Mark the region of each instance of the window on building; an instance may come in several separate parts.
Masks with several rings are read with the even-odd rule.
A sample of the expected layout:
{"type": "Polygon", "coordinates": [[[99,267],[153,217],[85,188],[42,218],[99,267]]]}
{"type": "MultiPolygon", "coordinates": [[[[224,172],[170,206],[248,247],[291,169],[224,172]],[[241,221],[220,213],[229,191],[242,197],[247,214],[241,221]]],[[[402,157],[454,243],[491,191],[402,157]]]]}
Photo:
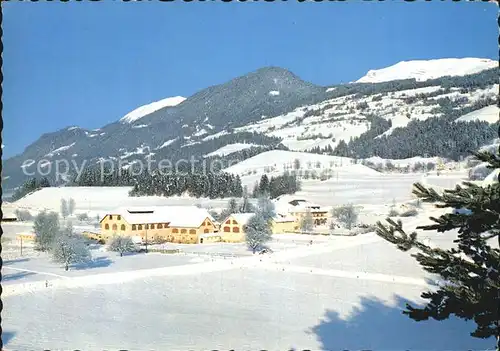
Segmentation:
{"type": "Polygon", "coordinates": [[[111,215],[109,215],[109,219],[112,220],[113,218],[113,216],[111,215]]]}
{"type": "Polygon", "coordinates": [[[105,229],[108,230],[109,230],[109,224],[105,224],[105,229]]]}
{"type": "Polygon", "coordinates": [[[117,215],[117,220],[121,220],[121,216],[119,215],[117,215]]]}
{"type": "Polygon", "coordinates": [[[135,224],[132,225],[132,230],[135,231],[137,229],[135,224]]]}
{"type": "Polygon", "coordinates": [[[115,231],[116,231],[118,227],[117,228],[117,224],[113,224],[112,226],[112,230],[115,231]]]}
{"type": "Polygon", "coordinates": [[[230,227],[226,226],[225,228],[224,226],[224,232],[230,232],[230,230],[231,232],[230,227]]]}
{"type": "Polygon", "coordinates": [[[231,224],[231,220],[228,220],[224,223],[227,224],[231,224]]]}
{"type": "Polygon", "coordinates": [[[205,228],[204,231],[204,233],[209,233],[209,229],[207,228],[205,228]]]}
{"type": "Polygon", "coordinates": [[[163,225],[161,223],[157,225],[157,229],[163,229],[163,225]]]}
{"type": "Polygon", "coordinates": [[[235,233],[239,233],[240,232],[240,228],[238,227],[233,227],[233,232],[235,233]]]}
{"type": "Polygon", "coordinates": [[[178,233],[178,229],[174,228],[172,231],[172,233],[178,233]]]}
{"type": "Polygon", "coordinates": [[[151,224],[150,227],[150,229],[155,229],[155,225],[153,224],[151,224]]]}
{"type": "Polygon", "coordinates": [[[123,223],[121,226],[121,231],[125,231],[126,229],[126,227],[123,223]]]}
{"type": "Polygon", "coordinates": [[[142,230],[142,226],[140,223],[138,226],[138,230],[142,230]]]}
{"type": "Polygon", "coordinates": [[[187,233],[187,230],[185,229],[181,229],[181,234],[183,234],[187,233]]]}
{"type": "Polygon", "coordinates": [[[190,229],[189,232],[189,234],[196,234],[196,230],[194,229],[190,229]]]}
{"type": "Polygon", "coordinates": [[[232,224],[237,224],[237,221],[233,219],[232,222],[232,224]]]}
{"type": "Polygon", "coordinates": [[[145,226],[146,231],[148,228],[149,230],[149,225],[147,223],[145,226]]]}

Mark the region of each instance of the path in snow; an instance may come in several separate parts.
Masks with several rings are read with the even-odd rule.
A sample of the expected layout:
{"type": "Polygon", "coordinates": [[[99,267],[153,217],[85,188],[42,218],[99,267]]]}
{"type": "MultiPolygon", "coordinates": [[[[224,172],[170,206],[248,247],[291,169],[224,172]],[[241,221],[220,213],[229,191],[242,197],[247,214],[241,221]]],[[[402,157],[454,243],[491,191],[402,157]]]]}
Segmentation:
{"type": "MultiPolygon", "coordinates": [[[[212,262],[194,263],[186,265],[164,267],[149,269],[142,269],[82,276],[62,279],[55,279],[50,281],[50,288],[71,288],[122,283],[150,277],[189,275],[225,271],[240,268],[270,268],[274,265],[288,263],[288,267],[299,272],[315,272],[315,274],[345,277],[361,276],[366,280],[375,280],[387,282],[403,282],[420,285],[424,283],[418,279],[414,280],[410,278],[374,273],[361,273],[329,270],[291,265],[290,260],[315,255],[327,253],[352,247],[374,243],[383,240],[374,233],[370,233],[351,237],[336,237],[327,242],[294,248],[269,255],[254,255],[247,257],[237,257],[228,259],[214,258],[212,262]]],[[[5,285],[3,291],[3,296],[12,296],[47,289],[44,281],[33,281],[33,282],[5,285]]],[[[408,228],[413,227],[420,223],[420,219],[409,220],[404,226],[408,228]]],[[[56,274],[31,271],[39,274],[54,275],[56,274]]]]}
{"type": "Polygon", "coordinates": [[[374,281],[388,283],[395,283],[399,284],[423,286],[425,287],[429,286],[429,282],[424,279],[385,274],[349,271],[329,269],[323,269],[310,267],[291,265],[266,264],[258,267],[266,270],[279,271],[284,271],[288,272],[310,274],[344,278],[374,281]]]}
{"type": "Polygon", "coordinates": [[[69,279],[69,277],[52,273],[32,270],[27,269],[15,268],[7,266],[3,266],[4,269],[9,269],[17,271],[27,272],[32,273],[43,275],[53,276],[64,279],[69,279]]]}
{"type": "MultiPolygon", "coordinates": [[[[50,288],[72,288],[121,283],[152,277],[188,275],[221,271],[230,270],[238,268],[252,268],[256,266],[269,263],[273,264],[285,262],[293,258],[304,257],[371,243],[382,239],[374,235],[367,234],[367,235],[345,238],[339,238],[330,242],[315,245],[299,247],[269,255],[258,255],[246,257],[240,257],[229,259],[215,259],[211,262],[196,263],[187,265],[163,267],[162,268],[146,269],[89,275],[71,278],[50,280],[50,288]]],[[[47,289],[44,281],[32,281],[34,282],[5,285],[3,291],[3,296],[9,296],[22,294],[47,289]]],[[[42,272],[35,272],[39,274],[50,274],[42,272]]]]}

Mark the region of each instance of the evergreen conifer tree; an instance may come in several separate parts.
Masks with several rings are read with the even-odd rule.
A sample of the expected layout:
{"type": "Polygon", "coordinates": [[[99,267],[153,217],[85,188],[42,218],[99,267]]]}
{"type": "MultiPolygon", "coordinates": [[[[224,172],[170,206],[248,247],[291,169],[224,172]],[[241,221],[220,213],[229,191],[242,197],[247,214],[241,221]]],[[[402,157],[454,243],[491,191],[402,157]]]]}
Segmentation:
{"type": "MultiPolygon", "coordinates": [[[[451,208],[455,210],[436,218],[430,217],[434,224],[418,227],[416,229],[442,231],[458,230],[458,236],[452,249],[435,248],[425,244],[417,238],[417,233],[406,234],[401,223],[387,218],[388,226],[378,222],[377,235],[394,244],[403,252],[414,248],[418,252],[412,255],[426,271],[440,276],[443,280],[437,290],[424,292],[421,296],[429,302],[424,308],[418,308],[407,305],[407,310],[403,312],[416,321],[432,319],[443,320],[453,315],[466,320],[473,320],[477,327],[470,335],[480,338],[496,337],[497,349],[500,350],[500,249],[500,183],[496,182],[490,185],[479,185],[464,181],[463,186],[457,185],[455,189],[445,190],[443,194],[438,194],[435,190],[426,188],[420,184],[415,184],[414,194],[424,202],[435,203],[436,208],[451,208]],[[464,208],[468,211],[456,211],[464,208]]],[[[496,170],[500,169],[500,157],[487,152],[482,152],[474,154],[479,160],[489,163],[489,167],[496,170]]]]}
{"type": "Polygon", "coordinates": [[[266,174],[262,175],[259,185],[259,194],[262,195],[269,194],[270,188],[269,178],[268,178],[266,174]]]}

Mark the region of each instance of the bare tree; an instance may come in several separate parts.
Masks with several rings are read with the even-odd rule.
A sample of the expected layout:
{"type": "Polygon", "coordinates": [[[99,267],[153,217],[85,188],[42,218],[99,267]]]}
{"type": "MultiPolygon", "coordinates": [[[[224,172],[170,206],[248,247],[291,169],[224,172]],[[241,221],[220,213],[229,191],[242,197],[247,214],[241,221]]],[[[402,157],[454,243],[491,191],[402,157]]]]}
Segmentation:
{"type": "Polygon", "coordinates": [[[60,212],[62,217],[65,219],[68,217],[69,213],[69,209],[67,201],[65,199],[61,199],[60,212]]]}
{"type": "Polygon", "coordinates": [[[259,248],[264,248],[266,243],[271,240],[272,236],[272,232],[270,226],[270,224],[262,213],[258,213],[249,219],[244,229],[245,233],[245,241],[249,250],[250,248],[254,254],[259,248]]]}
{"type": "Polygon", "coordinates": [[[314,226],[314,220],[311,211],[308,209],[305,215],[301,220],[300,223],[300,227],[303,232],[310,232],[313,230],[314,226]]]}
{"type": "Polygon", "coordinates": [[[78,220],[83,222],[84,221],[88,221],[89,219],[89,217],[87,213],[81,213],[77,215],[77,218],[78,220]]]}
{"type": "Polygon", "coordinates": [[[240,212],[240,208],[236,199],[232,198],[231,198],[228,203],[228,207],[227,209],[230,215],[231,214],[240,212]]]}
{"type": "Polygon", "coordinates": [[[264,217],[265,220],[268,221],[272,219],[275,215],[275,208],[274,204],[269,198],[265,197],[260,197],[258,200],[257,210],[256,212],[264,217]]]}
{"type": "Polygon", "coordinates": [[[73,215],[75,209],[76,203],[75,205],[75,200],[72,198],[70,198],[68,202],[68,209],[69,215],[73,215]]]}
{"type": "Polygon", "coordinates": [[[244,213],[248,213],[253,212],[255,211],[254,207],[249,200],[248,194],[246,193],[244,193],[240,208],[240,212],[244,213]]]}
{"type": "Polygon", "coordinates": [[[120,253],[120,257],[122,257],[124,253],[136,251],[136,248],[130,236],[116,236],[110,241],[108,249],[111,251],[118,252],[120,253]]]}
{"type": "Polygon", "coordinates": [[[34,218],[28,210],[22,210],[16,209],[15,212],[15,214],[18,220],[21,221],[30,221],[34,218]]]}
{"type": "Polygon", "coordinates": [[[58,214],[54,212],[48,213],[44,211],[36,215],[34,223],[35,241],[35,249],[41,251],[48,251],[51,249],[55,239],[58,234],[59,230],[59,223],[58,214]]]}
{"type": "Polygon", "coordinates": [[[340,222],[345,225],[345,227],[349,230],[353,229],[352,228],[356,223],[358,219],[358,213],[357,211],[352,204],[348,204],[334,209],[332,211],[332,216],[334,217],[340,222]]]}
{"type": "Polygon", "coordinates": [[[294,168],[295,170],[299,170],[301,168],[301,164],[299,159],[295,159],[294,162],[294,168]]]}
{"type": "Polygon", "coordinates": [[[68,271],[71,264],[88,262],[91,258],[90,251],[82,237],[74,234],[71,227],[67,227],[60,231],[58,235],[56,236],[51,253],[54,261],[59,263],[64,264],[65,270],[68,271]]]}

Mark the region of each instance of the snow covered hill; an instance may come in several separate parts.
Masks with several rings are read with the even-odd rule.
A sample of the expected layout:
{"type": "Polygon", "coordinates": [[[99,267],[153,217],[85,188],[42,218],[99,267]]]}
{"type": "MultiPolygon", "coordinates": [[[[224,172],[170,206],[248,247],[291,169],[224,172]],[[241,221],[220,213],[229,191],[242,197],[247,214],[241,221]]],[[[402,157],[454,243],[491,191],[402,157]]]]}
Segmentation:
{"type": "MultiPolygon", "coordinates": [[[[118,121],[94,130],[72,127],[43,135],[20,155],[4,160],[4,189],[14,189],[28,178],[25,171],[31,171],[42,160],[52,168],[59,159],[72,160],[79,166],[94,166],[105,160],[123,160],[122,169],[139,162],[146,162],[151,156],[157,161],[167,159],[172,162],[193,157],[199,160],[210,156],[241,160],[269,150],[316,151],[326,148],[335,148],[342,141],[347,142],[373,129],[374,125],[384,123],[383,129],[368,138],[375,141],[382,136],[399,136],[410,122],[451,116],[458,121],[483,120],[494,123],[499,86],[496,69],[482,71],[494,66],[492,60],[466,58],[404,62],[375,72],[373,81],[385,81],[380,83],[346,84],[328,88],[305,82],[291,72],[277,67],[263,68],[219,85],[205,89],[186,99],[179,96],[165,99],[137,108],[118,121]],[[392,81],[409,77],[417,78],[418,81],[392,81]],[[447,74],[454,76],[423,81],[423,80],[447,74]],[[26,165],[25,160],[34,160],[33,164],[26,165]]],[[[415,146],[413,155],[405,151],[396,156],[384,156],[395,158],[425,156],[424,152],[415,146]]],[[[54,182],[54,173],[48,176],[54,182]]],[[[448,135],[446,141],[453,142],[448,135]]]]}
{"type": "MultiPolygon", "coordinates": [[[[434,86],[383,93],[368,94],[364,96],[348,95],[325,100],[320,103],[302,106],[286,114],[268,118],[236,128],[235,132],[256,132],[271,136],[282,138],[282,144],[291,150],[300,151],[307,151],[317,147],[322,148],[330,146],[334,149],[341,140],[348,142],[351,138],[358,137],[370,128],[369,116],[376,115],[389,121],[393,126],[381,135],[389,135],[397,128],[405,128],[411,120],[423,120],[433,117],[441,117],[441,113],[437,111],[443,98],[452,101],[461,101],[460,106],[467,107],[479,101],[490,98],[495,99],[498,94],[499,85],[495,84],[483,89],[479,88],[466,91],[459,88],[446,89],[440,86],[434,86]]],[[[465,120],[479,119],[492,123],[498,121],[498,109],[494,104],[464,116],[465,120]]]]}
{"type": "MultiPolygon", "coordinates": [[[[354,162],[351,158],[322,155],[300,152],[296,152],[280,150],[272,150],[257,155],[251,158],[245,160],[225,169],[228,172],[241,175],[246,175],[252,173],[260,173],[275,171],[281,173],[286,169],[292,170],[296,167],[298,169],[322,169],[340,167],[350,165],[354,162]]],[[[369,168],[366,171],[371,174],[379,173],[369,168]]],[[[368,167],[360,166],[366,168],[368,167]]]]}
{"type": "Polygon", "coordinates": [[[421,60],[403,61],[388,67],[376,70],[371,70],[363,77],[355,81],[358,83],[371,83],[384,82],[393,80],[410,79],[414,78],[418,81],[423,81],[440,77],[449,76],[462,76],[479,72],[488,69],[498,67],[498,62],[490,59],[472,58],[443,58],[445,59],[421,60]]]}
{"type": "Polygon", "coordinates": [[[172,107],[177,105],[183,102],[187,98],[180,96],[171,97],[167,98],[141,106],[128,113],[124,117],[120,119],[120,122],[125,123],[132,123],[145,116],[152,113],[165,107],[172,107]]]}
{"type": "Polygon", "coordinates": [[[461,121],[465,122],[470,121],[485,121],[489,123],[494,123],[500,120],[500,110],[497,105],[491,105],[478,110],[472,112],[458,118],[456,121],[461,121]]]}
{"type": "Polygon", "coordinates": [[[248,143],[235,143],[233,144],[229,144],[214,151],[205,155],[205,156],[209,157],[214,156],[222,156],[226,155],[242,150],[256,146],[260,146],[259,145],[248,143]]]}

